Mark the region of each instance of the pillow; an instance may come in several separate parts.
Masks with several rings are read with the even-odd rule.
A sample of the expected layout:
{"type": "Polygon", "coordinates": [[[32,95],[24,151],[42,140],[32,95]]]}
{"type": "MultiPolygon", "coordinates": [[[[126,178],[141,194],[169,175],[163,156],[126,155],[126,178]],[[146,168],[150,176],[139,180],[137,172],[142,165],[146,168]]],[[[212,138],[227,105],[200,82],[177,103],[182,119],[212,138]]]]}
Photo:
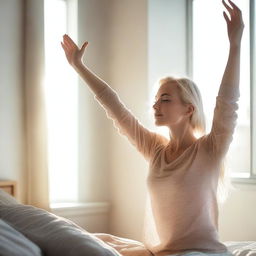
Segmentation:
{"type": "Polygon", "coordinates": [[[18,203],[14,197],[13,197],[9,194],[4,191],[5,190],[0,189],[0,205],[3,204],[18,204],[18,203]]]}
{"type": "Polygon", "coordinates": [[[55,255],[69,256],[73,255],[80,256],[115,256],[120,255],[116,250],[106,244],[102,241],[67,219],[61,218],[53,214],[41,209],[32,206],[20,204],[14,204],[12,205],[1,205],[0,210],[0,218],[7,221],[17,230],[39,246],[44,254],[48,256],[57,256],[55,255]]]}
{"type": "Polygon", "coordinates": [[[1,255],[6,256],[40,256],[42,255],[40,250],[38,246],[37,246],[5,222],[4,221],[0,219],[0,249],[1,255]]]}

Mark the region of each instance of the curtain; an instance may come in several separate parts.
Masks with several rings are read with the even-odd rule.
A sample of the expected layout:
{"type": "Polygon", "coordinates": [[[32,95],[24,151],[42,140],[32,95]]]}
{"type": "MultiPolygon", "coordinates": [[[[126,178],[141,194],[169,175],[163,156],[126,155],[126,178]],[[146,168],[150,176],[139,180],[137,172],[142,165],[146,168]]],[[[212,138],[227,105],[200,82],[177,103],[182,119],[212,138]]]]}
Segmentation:
{"type": "Polygon", "coordinates": [[[46,113],[44,93],[44,85],[43,81],[44,77],[44,0],[25,0],[25,32],[24,36],[25,42],[25,100],[26,104],[25,108],[26,114],[27,148],[27,203],[35,206],[49,210],[49,198],[48,179],[47,134],[46,113]]]}

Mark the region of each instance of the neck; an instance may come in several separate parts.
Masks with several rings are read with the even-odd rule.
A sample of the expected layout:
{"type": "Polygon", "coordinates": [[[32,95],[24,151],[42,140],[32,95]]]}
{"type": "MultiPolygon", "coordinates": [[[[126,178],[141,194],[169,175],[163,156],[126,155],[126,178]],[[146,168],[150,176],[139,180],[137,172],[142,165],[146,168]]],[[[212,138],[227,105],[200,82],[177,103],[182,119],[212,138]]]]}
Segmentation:
{"type": "Polygon", "coordinates": [[[192,127],[189,124],[186,125],[177,127],[170,127],[170,146],[172,151],[175,152],[181,151],[184,150],[197,140],[196,139],[193,133],[192,127]]]}

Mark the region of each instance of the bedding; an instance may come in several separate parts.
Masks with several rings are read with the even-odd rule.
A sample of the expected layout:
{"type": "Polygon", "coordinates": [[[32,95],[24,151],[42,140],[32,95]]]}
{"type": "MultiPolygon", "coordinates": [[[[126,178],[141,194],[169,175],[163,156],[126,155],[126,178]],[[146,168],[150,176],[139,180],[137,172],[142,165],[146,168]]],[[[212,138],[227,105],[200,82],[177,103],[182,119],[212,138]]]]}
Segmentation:
{"type": "Polygon", "coordinates": [[[225,242],[225,244],[228,248],[231,253],[235,256],[256,256],[256,242],[254,241],[248,241],[238,242],[228,241],[230,242],[225,242]]]}
{"type": "Polygon", "coordinates": [[[99,239],[84,230],[72,222],[66,219],[57,216],[44,210],[32,206],[20,204],[3,191],[1,191],[0,196],[4,197],[0,201],[0,219],[11,224],[15,229],[41,248],[43,255],[52,256],[62,255],[63,256],[115,256],[119,255],[119,253],[111,247],[107,245],[99,239]]]}
{"type": "MultiPolygon", "coordinates": [[[[4,249],[0,248],[1,255],[6,256],[12,255],[13,256],[19,255],[20,256],[40,255],[53,256],[61,255],[66,256],[120,256],[120,254],[114,249],[106,244],[95,236],[89,233],[74,223],[66,219],[57,216],[44,210],[31,206],[18,203],[14,198],[0,189],[0,247],[3,243],[1,239],[8,237],[8,243],[5,243],[6,246],[6,253],[3,255],[4,249]],[[17,248],[20,244],[24,245],[23,249],[27,249],[29,252],[23,255],[21,249],[17,248]],[[11,255],[8,251],[12,249],[14,250],[11,255]],[[12,242],[16,244],[16,249],[12,244],[12,242]],[[35,254],[31,254],[34,249],[35,254]],[[11,235],[7,235],[11,232],[11,235]],[[4,229],[1,225],[5,227],[4,229]]],[[[256,242],[251,241],[243,242],[234,242],[230,241],[225,243],[229,250],[235,256],[256,256],[256,242]]]]}
{"type": "Polygon", "coordinates": [[[17,200],[13,197],[11,196],[7,193],[1,189],[0,190],[0,205],[4,204],[7,205],[14,204],[18,204],[17,200]]]}
{"type": "Polygon", "coordinates": [[[5,256],[42,256],[41,251],[39,247],[19,232],[13,228],[7,223],[0,219],[0,255],[5,256]]]}

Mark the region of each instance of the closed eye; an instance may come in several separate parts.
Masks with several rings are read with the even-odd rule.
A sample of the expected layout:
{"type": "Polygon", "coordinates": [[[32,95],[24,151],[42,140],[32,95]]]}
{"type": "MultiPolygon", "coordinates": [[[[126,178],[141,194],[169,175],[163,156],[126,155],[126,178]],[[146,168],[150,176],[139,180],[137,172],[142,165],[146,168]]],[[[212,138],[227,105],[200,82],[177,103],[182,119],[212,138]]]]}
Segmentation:
{"type": "Polygon", "coordinates": [[[154,104],[158,104],[156,103],[160,101],[161,102],[166,102],[164,103],[172,101],[169,99],[160,99],[162,98],[158,99],[158,100],[154,102],[154,104]]]}

